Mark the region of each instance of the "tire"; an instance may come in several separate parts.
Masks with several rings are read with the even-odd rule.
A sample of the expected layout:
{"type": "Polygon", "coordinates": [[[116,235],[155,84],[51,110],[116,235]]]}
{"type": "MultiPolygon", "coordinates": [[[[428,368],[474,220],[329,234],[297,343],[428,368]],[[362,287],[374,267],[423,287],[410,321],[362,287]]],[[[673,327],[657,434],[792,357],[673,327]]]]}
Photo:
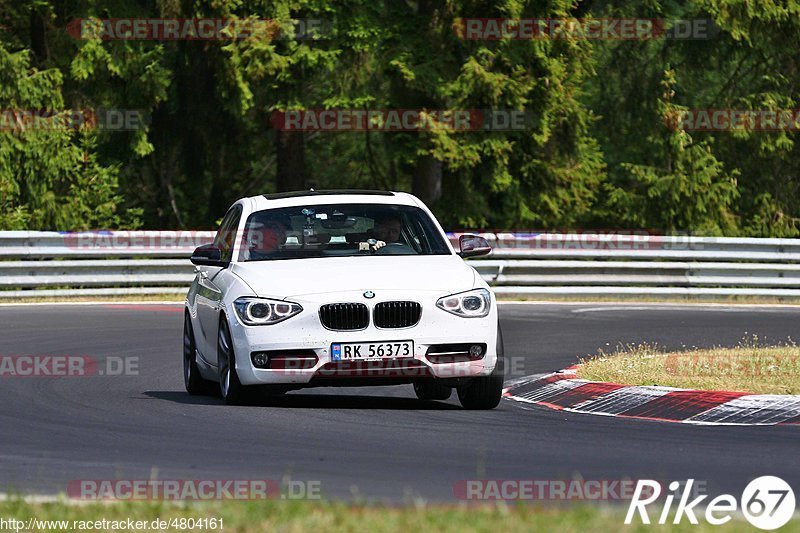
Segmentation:
{"type": "Polygon", "coordinates": [[[448,400],[451,396],[452,392],[452,388],[441,384],[433,379],[428,379],[414,382],[413,387],[416,395],[418,399],[426,401],[443,400],[448,400]]]}
{"type": "Polygon", "coordinates": [[[218,356],[219,378],[219,386],[221,395],[226,404],[231,405],[242,405],[247,403],[249,390],[240,383],[235,363],[236,360],[227,320],[223,316],[220,321],[217,346],[218,356]]]}
{"type": "Polygon", "coordinates": [[[497,361],[494,369],[490,375],[475,378],[468,384],[457,389],[459,401],[465,409],[474,410],[486,410],[495,408],[501,401],[504,382],[504,368],[505,366],[502,333],[498,323],[497,356],[497,361]]]}
{"type": "Polygon", "coordinates": [[[183,367],[184,383],[186,391],[192,395],[202,395],[211,393],[214,390],[213,383],[208,381],[203,378],[199,370],[197,363],[196,343],[190,318],[187,311],[185,315],[183,333],[183,367]]]}

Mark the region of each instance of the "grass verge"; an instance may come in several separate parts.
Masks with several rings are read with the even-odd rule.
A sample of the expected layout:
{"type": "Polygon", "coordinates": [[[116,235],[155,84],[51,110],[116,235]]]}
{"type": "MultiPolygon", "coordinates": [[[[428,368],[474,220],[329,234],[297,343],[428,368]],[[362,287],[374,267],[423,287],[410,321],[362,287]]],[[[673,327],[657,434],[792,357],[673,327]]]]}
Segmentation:
{"type": "MultiPolygon", "coordinates": [[[[742,520],[733,520],[722,526],[712,526],[702,521],[700,525],[694,526],[684,519],[680,526],[624,525],[625,509],[616,507],[595,507],[584,505],[557,508],[528,505],[419,505],[395,507],[352,505],[343,503],[299,501],[219,502],[185,505],[154,502],[77,505],[63,503],[43,504],[29,504],[22,501],[0,502],[0,517],[7,520],[11,518],[27,523],[29,519],[68,521],[32,530],[45,531],[78,531],[76,521],[148,521],[148,527],[139,531],[151,531],[152,520],[195,519],[215,519],[218,526],[221,520],[223,531],[248,533],[269,531],[298,532],[314,531],[327,532],[373,531],[384,532],[428,531],[462,533],[467,532],[521,532],[553,530],[565,533],[591,531],[688,531],[696,532],[752,531],[752,526],[742,520]]],[[[800,531],[800,521],[790,521],[781,531],[800,531]]],[[[171,527],[167,526],[164,531],[189,531],[188,527],[171,527]]],[[[92,530],[110,531],[113,525],[101,525],[92,530]]],[[[124,527],[116,531],[133,531],[124,527]]]]}
{"type": "Polygon", "coordinates": [[[578,370],[578,377],[587,380],[611,382],[630,385],[655,385],[691,389],[740,391],[758,394],[800,394],[800,348],[791,341],[787,344],[774,346],[760,345],[756,336],[732,348],[721,347],[673,352],[662,350],[657,346],[645,344],[622,347],[610,354],[602,353],[584,360],[578,370]]]}

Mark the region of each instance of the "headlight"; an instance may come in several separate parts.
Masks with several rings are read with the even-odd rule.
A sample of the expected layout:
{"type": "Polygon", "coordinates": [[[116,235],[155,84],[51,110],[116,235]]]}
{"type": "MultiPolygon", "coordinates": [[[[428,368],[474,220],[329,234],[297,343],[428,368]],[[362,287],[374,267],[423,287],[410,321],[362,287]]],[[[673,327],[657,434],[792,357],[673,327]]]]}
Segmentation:
{"type": "Polygon", "coordinates": [[[478,289],[456,294],[440,298],[437,302],[437,307],[459,316],[468,318],[479,317],[484,317],[489,314],[491,305],[491,296],[488,290],[484,289],[478,289]]]}
{"type": "Polygon", "coordinates": [[[242,323],[252,326],[257,325],[270,325],[278,323],[300,313],[303,309],[299,304],[284,301],[250,297],[243,297],[234,301],[234,307],[238,316],[242,323]]]}

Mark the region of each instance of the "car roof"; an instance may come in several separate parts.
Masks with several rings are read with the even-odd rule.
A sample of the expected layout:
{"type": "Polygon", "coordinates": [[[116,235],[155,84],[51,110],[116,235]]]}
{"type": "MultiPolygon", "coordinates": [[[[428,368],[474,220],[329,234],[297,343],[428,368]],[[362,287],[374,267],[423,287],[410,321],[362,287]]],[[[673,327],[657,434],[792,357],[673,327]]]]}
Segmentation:
{"type": "Polygon", "coordinates": [[[316,190],[312,188],[308,190],[300,191],[283,192],[267,194],[262,195],[268,200],[272,200],[305,196],[332,195],[340,195],[344,194],[349,195],[364,195],[393,196],[396,194],[390,191],[374,190],[343,189],[325,190],[316,190]]]}
{"type": "Polygon", "coordinates": [[[407,193],[387,191],[342,189],[338,190],[311,190],[305,191],[298,191],[259,195],[251,198],[253,211],[258,210],[306,205],[337,204],[381,204],[406,205],[420,207],[415,197],[407,193]]]}

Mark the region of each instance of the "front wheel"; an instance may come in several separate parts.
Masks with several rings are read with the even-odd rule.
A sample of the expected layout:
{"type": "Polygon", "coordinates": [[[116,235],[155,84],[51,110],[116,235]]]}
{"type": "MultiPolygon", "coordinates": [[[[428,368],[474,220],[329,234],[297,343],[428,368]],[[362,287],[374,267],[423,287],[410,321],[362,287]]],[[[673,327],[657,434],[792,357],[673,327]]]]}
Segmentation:
{"type": "Polygon", "coordinates": [[[227,322],[224,317],[220,321],[218,340],[218,359],[220,392],[222,397],[226,404],[231,405],[239,405],[245,403],[247,398],[247,391],[240,381],[236,369],[235,356],[229,328],[227,322]]]}
{"type": "Polygon", "coordinates": [[[501,401],[504,382],[504,367],[505,363],[504,354],[504,347],[501,330],[498,323],[497,348],[497,360],[494,369],[490,375],[472,379],[467,385],[458,388],[458,397],[461,404],[465,409],[476,410],[486,410],[495,408],[501,401]]]}
{"type": "Polygon", "coordinates": [[[445,400],[449,399],[452,393],[452,388],[441,384],[430,378],[429,380],[417,381],[413,384],[414,391],[418,399],[426,401],[440,400],[445,400]]]}
{"type": "Polygon", "coordinates": [[[468,385],[458,388],[458,397],[460,402],[465,409],[474,410],[482,410],[493,409],[500,403],[504,381],[502,373],[497,368],[488,376],[484,376],[473,379],[468,385]]]}

